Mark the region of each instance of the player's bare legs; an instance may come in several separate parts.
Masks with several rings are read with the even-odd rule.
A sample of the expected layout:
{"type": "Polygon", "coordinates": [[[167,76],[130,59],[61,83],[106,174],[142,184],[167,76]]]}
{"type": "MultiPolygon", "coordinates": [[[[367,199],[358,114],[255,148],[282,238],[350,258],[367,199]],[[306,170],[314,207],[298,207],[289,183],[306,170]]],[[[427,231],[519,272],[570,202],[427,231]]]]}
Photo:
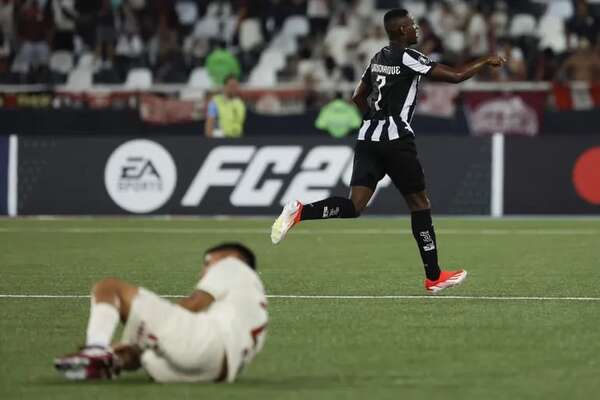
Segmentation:
{"type": "Polygon", "coordinates": [[[273,224],[271,232],[271,239],[274,244],[278,244],[292,227],[301,221],[306,220],[338,218],[357,218],[367,205],[374,192],[371,188],[364,186],[351,186],[350,198],[336,196],[308,204],[303,204],[298,201],[293,201],[285,205],[283,211],[273,224]]]}
{"type": "Polygon", "coordinates": [[[92,289],[92,300],[97,304],[104,303],[113,307],[118,311],[122,321],[126,321],[134,298],[138,293],[138,287],[132,285],[116,278],[106,278],[97,282],[92,289]]]}
{"type": "Polygon", "coordinates": [[[354,206],[355,211],[357,218],[367,206],[370,200],[374,193],[374,190],[369,187],[363,186],[352,186],[350,192],[350,198],[354,206]]]}
{"type": "Polygon", "coordinates": [[[123,347],[117,350],[117,354],[122,355],[127,362],[123,363],[116,357],[110,346],[113,335],[120,320],[125,322],[128,318],[132,303],[138,292],[137,287],[115,278],[106,278],[96,283],[92,289],[90,313],[86,334],[86,341],[84,349],[77,353],[66,355],[55,360],[55,367],[68,378],[77,380],[99,378],[111,378],[118,374],[122,367],[130,369],[139,364],[139,353],[135,348],[123,347]]]}
{"type": "Polygon", "coordinates": [[[407,205],[411,212],[411,222],[413,235],[417,243],[422,260],[425,268],[426,278],[424,283],[426,290],[432,293],[436,293],[446,288],[458,285],[463,282],[467,275],[467,272],[463,270],[451,271],[441,271],[438,263],[437,244],[436,238],[431,216],[431,204],[426,191],[421,191],[416,193],[406,194],[404,195],[407,205]]]}

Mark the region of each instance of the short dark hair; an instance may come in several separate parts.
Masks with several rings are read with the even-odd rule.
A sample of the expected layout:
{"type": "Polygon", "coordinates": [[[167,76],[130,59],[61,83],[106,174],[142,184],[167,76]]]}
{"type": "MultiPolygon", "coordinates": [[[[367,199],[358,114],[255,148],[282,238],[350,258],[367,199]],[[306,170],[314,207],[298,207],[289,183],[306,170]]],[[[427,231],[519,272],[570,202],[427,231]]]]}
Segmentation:
{"type": "Polygon", "coordinates": [[[205,254],[207,254],[218,251],[234,251],[238,253],[240,257],[248,266],[254,270],[256,270],[256,258],[253,252],[249,248],[242,244],[237,242],[227,242],[215,246],[210,248],[206,250],[205,254]]]}
{"type": "Polygon", "coordinates": [[[397,28],[394,23],[396,20],[407,17],[409,16],[409,12],[405,9],[397,8],[396,9],[392,9],[386,12],[384,16],[384,27],[389,37],[390,36],[395,33],[397,28]]]}

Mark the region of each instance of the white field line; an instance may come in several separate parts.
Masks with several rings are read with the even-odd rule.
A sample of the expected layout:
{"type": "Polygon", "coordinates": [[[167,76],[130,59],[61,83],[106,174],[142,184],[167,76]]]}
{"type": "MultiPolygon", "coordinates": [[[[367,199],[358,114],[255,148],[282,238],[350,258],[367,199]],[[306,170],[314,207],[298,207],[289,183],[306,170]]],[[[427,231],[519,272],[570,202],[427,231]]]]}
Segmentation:
{"type": "MultiPolygon", "coordinates": [[[[600,301],[600,297],[550,297],[528,296],[472,296],[422,295],[268,295],[267,298],[278,299],[304,299],[327,300],[345,299],[356,300],[380,299],[393,300],[419,300],[423,299],[432,300],[474,300],[511,301],[579,301],[583,302],[600,301]]],[[[0,294],[0,298],[24,298],[47,299],[88,299],[91,295],[55,295],[33,294],[0,294]]],[[[187,296],[179,295],[161,295],[161,297],[168,298],[182,298],[187,296]]]]}
{"type": "MultiPolygon", "coordinates": [[[[53,233],[76,234],[130,233],[149,234],[186,234],[198,235],[231,234],[269,235],[270,229],[246,228],[120,228],[116,227],[102,228],[77,227],[67,228],[22,228],[0,227],[0,233],[53,233]]],[[[437,229],[436,233],[446,235],[560,235],[600,235],[600,229],[518,229],[437,229]]],[[[291,235],[385,235],[412,234],[412,230],[408,229],[301,229],[292,230],[291,235]]]]}

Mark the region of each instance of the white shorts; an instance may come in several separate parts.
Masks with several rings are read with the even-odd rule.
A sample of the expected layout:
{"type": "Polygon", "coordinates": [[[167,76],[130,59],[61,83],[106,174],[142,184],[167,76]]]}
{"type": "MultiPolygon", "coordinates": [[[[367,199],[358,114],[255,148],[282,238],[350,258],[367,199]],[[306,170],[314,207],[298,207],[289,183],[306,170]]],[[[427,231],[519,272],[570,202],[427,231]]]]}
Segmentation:
{"type": "Polygon", "coordinates": [[[141,361],[143,367],[156,382],[213,382],[219,377],[225,355],[225,347],[215,321],[204,313],[194,313],[168,301],[143,288],[139,288],[138,294],[133,300],[128,318],[123,333],[123,342],[137,345],[143,349],[141,361]]]}

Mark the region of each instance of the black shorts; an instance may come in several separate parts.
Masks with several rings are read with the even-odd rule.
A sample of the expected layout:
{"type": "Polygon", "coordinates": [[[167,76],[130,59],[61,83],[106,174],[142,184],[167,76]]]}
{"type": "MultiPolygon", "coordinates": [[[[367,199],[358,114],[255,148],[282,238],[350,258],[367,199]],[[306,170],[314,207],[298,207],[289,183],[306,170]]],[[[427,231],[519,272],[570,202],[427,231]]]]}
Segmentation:
{"type": "Polygon", "coordinates": [[[364,141],[356,141],[351,186],[365,186],[375,190],[378,182],[387,174],[397,188],[403,195],[425,191],[425,180],[423,170],[417,155],[416,147],[413,139],[402,139],[382,142],[364,141]]]}

